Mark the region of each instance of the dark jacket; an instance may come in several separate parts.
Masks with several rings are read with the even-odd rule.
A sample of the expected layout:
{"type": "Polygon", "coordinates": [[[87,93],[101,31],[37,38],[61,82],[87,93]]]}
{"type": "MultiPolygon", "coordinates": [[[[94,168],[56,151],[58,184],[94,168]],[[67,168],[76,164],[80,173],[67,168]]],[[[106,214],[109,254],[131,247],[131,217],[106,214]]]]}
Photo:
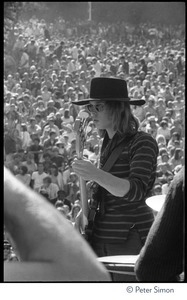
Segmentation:
{"type": "Polygon", "coordinates": [[[178,275],[184,271],[184,167],[174,178],[171,184],[168,192],[166,196],[165,202],[161,210],[157,215],[152,227],[151,227],[144,246],[141,251],[139,258],[135,266],[135,271],[138,281],[160,282],[163,281],[178,281],[178,275]]]}
{"type": "MultiPolygon", "coordinates": [[[[138,230],[143,244],[144,244],[146,238],[149,230],[154,220],[153,211],[145,204],[145,199],[151,195],[151,191],[155,181],[157,161],[158,149],[156,141],[148,134],[144,132],[139,132],[129,141],[131,142],[124,143],[124,149],[110,170],[110,173],[115,176],[121,178],[127,178],[130,182],[130,188],[128,193],[122,197],[117,197],[111,194],[105,189],[100,187],[99,198],[102,199],[99,211],[96,216],[94,227],[94,242],[115,243],[123,243],[127,240],[130,228],[134,227],[138,230]],[[102,212],[101,207],[105,206],[102,212]]],[[[101,159],[104,152],[107,146],[101,152],[101,159]]],[[[115,148],[115,147],[109,150],[109,155],[115,148]]],[[[103,144],[105,144],[106,138],[104,138],[103,144]]],[[[106,158],[108,160],[108,154],[106,158]]]]}

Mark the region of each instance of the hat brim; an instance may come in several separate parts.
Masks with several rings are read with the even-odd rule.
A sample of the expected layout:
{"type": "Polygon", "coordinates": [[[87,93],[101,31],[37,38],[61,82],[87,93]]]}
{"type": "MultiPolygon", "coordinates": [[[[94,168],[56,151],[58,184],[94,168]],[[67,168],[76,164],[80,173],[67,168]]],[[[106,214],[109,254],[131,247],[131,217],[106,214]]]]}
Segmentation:
{"type": "Polygon", "coordinates": [[[146,101],[142,99],[126,98],[109,98],[111,99],[105,98],[107,99],[103,98],[101,99],[95,98],[88,98],[90,99],[85,99],[78,101],[80,100],[76,101],[72,101],[71,103],[73,103],[73,104],[81,106],[81,105],[85,105],[89,104],[90,101],[114,101],[129,102],[130,105],[142,106],[143,105],[147,102],[146,101]]]}

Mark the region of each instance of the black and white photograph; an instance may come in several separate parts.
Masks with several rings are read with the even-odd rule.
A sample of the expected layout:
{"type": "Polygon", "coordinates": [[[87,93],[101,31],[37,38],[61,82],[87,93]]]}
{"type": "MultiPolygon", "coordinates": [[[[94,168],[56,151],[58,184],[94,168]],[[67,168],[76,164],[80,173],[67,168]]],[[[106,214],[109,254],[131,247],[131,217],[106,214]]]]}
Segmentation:
{"type": "MultiPolygon", "coordinates": [[[[12,283],[27,284],[33,299],[35,286],[46,289],[43,296],[47,300],[50,294],[46,291],[56,283],[60,291],[67,284],[69,300],[76,297],[76,289],[83,288],[90,299],[100,298],[120,300],[128,297],[163,296],[168,299],[180,296],[180,292],[186,286],[185,259],[185,61],[186,54],[185,33],[185,2],[4,2],[4,74],[3,86],[4,104],[3,120],[4,194],[3,246],[4,256],[3,289],[10,291],[10,297],[16,299],[12,283]]],[[[21,291],[17,298],[25,296],[21,291]]]]}

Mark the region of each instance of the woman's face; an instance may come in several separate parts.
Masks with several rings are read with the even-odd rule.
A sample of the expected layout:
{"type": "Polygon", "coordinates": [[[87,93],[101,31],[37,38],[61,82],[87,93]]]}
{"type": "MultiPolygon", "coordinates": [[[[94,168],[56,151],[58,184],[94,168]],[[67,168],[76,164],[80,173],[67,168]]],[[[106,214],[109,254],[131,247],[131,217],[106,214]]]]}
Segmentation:
{"type": "Polygon", "coordinates": [[[89,108],[88,108],[91,114],[91,116],[95,125],[97,128],[98,129],[106,129],[104,130],[110,129],[108,130],[112,129],[112,126],[111,115],[110,115],[106,105],[104,102],[92,101],[90,101],[89,106],[89,108]]]}

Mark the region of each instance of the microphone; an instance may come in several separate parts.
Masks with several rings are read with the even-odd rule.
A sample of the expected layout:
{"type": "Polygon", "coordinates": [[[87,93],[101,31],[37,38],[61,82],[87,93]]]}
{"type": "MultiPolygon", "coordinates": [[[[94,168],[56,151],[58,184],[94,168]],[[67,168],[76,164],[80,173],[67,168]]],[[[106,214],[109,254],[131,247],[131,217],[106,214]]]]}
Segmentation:
{"type": "Polygon", "coordinates": [[[79,110],[81,111],[79,112],[77,118],[83,119],[87,119],[90,115],[87,111],[83,110],[79,110]]]}
{"type": "MultiPolygon", "coordinates": [[[[74,124],[74,131],[77,132],[78,132],[79,128],[80,130],[81,123],[83,126],[83,122],[85,126],[88,123],[86,122],[87,120],[90,116],[90,115],[86,110],[82,109],[78,114],[74,124]]],[[[85,128],[86,133],[90,132],[92,130],[90,126],[87,126],[87,128],[85,128]]]]}

